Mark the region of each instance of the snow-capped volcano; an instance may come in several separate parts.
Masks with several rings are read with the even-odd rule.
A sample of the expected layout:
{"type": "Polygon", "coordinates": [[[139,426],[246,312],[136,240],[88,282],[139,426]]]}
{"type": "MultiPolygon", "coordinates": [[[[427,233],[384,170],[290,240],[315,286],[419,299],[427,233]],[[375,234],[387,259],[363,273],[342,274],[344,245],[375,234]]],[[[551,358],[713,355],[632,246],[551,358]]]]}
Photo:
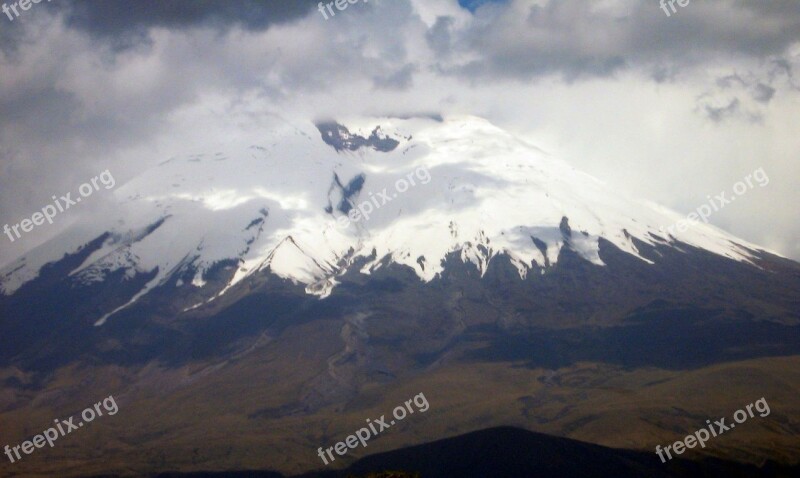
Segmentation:
{"type": "Polygon", "coordinates": [[[224,288],[205,293],[205,301],[212,300],[261,270],[306,286],[307,293],[327,296],[335,286],[337,277],[358,261],[360,272],[367,274],[391,262],[408,266],[425,282],[442,273],[446,255],[456,253],[483,273],[494,256],[505,254],[523,278],[532,271],[544,273],[557,262],[563,247],[594,264],[603,265],[599,252],[600,238],[649,264],[658,259],[641,255],[636,243],[677,247],[686,244],[738,261],[751,261],[758,248],[702,222],[683,230],[664,231],[682,217],[663,207],[628,197],[479,118],[455,117],[442,120],[425,118],[399,119],[387,118],[286,126],[263,137],[263,141],[221,151],[170,159],[147,171],[114,192],[116,214],[78,226],[9,266],[0,276],[0,289],[8,296],[38,275],[42,267],[107,234],[101,245],[69,273],[78,284],[105,280],[110,274],[124,271],[127,277],[152,273],[152,278],[123,305],[97,318],[99,326],[118,310],[124,309],[158,286],[173,281],[177,287],[204,288],[206,272],[223,260],[239,264],[224,288]],[[181,281],[189,271],[194,280],[181,281]]]}

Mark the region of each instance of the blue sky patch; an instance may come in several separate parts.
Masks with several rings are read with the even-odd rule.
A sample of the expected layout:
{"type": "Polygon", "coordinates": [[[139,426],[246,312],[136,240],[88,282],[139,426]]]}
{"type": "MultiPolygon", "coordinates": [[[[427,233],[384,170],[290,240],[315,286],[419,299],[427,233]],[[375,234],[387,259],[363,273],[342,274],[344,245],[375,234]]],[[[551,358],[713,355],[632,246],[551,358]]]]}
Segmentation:
{"type": "Polygon", "coordinates": [[[479,7],[485,4],[490,3],[503,3],[507,0],[459,0],[459,5],[464,8],[468,9],[469,11],[474,13],[479,7]]]}

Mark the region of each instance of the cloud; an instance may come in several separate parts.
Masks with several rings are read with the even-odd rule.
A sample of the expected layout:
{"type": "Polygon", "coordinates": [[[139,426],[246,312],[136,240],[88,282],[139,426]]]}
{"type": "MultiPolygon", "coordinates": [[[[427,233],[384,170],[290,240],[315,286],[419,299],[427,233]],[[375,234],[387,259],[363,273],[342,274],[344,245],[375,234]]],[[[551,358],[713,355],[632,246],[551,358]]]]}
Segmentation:
{"type": "Polygon", "coordinates": [[[761,103],[769,103],[772,99],[776,93],[776,89],[763,83],[759,83],[753,87],[753,91],[752,95],[753,99],[761,103]]]}
{"type": "MultiPolygon", "coordinates": [[[[623,0],[580,1],[573,0],[489,2],[468,11],[453,0],[371,0],[326,21],[316,10],[317,1],[169,1],[65,0],[40,5],[0,31],[0,224],[17,222],[42,204],[108,168],[121,184],[148,166],[180,153],[212,151],[217,145],[257,137],[277,122],[366,115],[473,114],[485,117],[621,188],[685,211],[695,208],[708,193],[728,188],[733,174],[765,166],[775,178],[797,178],[796,104],[800,90],[793,74],[800,63],[797,2],[721,0],[712,4],[693,2],[668,19],[654,2],[623,0]]],[[[777,179],[760,194],[714,218],[737,234],[783,251],[794,251],[799,232],[795,217],[776,209],[760,215],[758,207],[797,203],[796,188],[777,179]]],[[[0,264],[60,232],[61,222],[13,245],[0,243],[0,264]]],[[[91,204],[75,214],[94,214],[91,204]]]]}
{"type": "Polygon", "coordinates": [[[734,98],[726,106],[716,107],[709,105],[705,105],[705,112],[712,121],[719,122],[726,118],[733,116],[739,112],[740,104],[738,99],[734,98]]]}
{"type": "Polygon", "coordinates": [[[800,38],[800,3],[794,1],[770,0],[755,2],[740,0],[724,0],[706,3],[694,2],[667,18],[654,2],[622,0],[587,3],[583,0],[514,0],[505,7],[485,8],[480,10],[472,23],[458,29],[446,20],[437,21],[427,40],[441,58],[443,70],[466,77],[511,77],[522,81],[547,75],[558,75],[567,79],[610,76],[624,68],[681,69],[705,64],[710,60],[722,58],[766,58],[784,55],[787,49],[800,38]]]}
{"type": "Polygon", "coordinates": [[[508,0],[458,0],[459,5],[468,10],[474,12],[479,8],[487,4],[498,3],[503,3],[508,0]]]}
{"type": "Polygon", "coordinates": [[[418,69],[416,65],[410,63],[386,76],[376,76],[373,80],[377,88],[398,89],[406,89],[412,86],[413,82],[413,75],[418,69]]]}
{"type": "Polygon", "coordinates": [[[64,2],[66,12],[65,19],[70,26],[101,37],[114,37],[130,34],[137,34],[155,27],[177,29],[212,26],[222,28],[238,26],[253,30],[263,30],[271,26],[300,18],[306,15],[312,8],[316,8],[318,1],[310,0],[228,0],[222,1],[206,0],[87,0],[72,0],[64,2]]]}

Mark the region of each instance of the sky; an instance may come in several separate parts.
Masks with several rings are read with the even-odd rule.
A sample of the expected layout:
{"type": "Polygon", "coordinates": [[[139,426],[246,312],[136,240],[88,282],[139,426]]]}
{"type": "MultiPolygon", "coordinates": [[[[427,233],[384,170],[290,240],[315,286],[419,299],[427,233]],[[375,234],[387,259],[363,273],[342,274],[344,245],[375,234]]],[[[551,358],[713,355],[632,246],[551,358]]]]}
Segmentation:
{"type": "MultiPolygon", "coordinates": [[[[242,134],[268,130],[280,122],[352,117],[425,114],[481,116],[618,189],[688,214],[760,169],[770,178],[765,186],[758,184],[710,217],[712,223],[740,237],[794,259],[800,259],[800,225],[796,212],[800,197],[800,2],[793,0],[694,0],[673,10],[655,0],[361,0],[332,16],[318,2],[299,0],[53,0],[0,15],[0,226],[17,223],[107,169],[119,185],[173,156],[214,151],[242,134]]],[[[104,200],[89,200],[12,243],[0,235],[0,265],[55,237],[75,222],[104,213],[104,200]]]]}

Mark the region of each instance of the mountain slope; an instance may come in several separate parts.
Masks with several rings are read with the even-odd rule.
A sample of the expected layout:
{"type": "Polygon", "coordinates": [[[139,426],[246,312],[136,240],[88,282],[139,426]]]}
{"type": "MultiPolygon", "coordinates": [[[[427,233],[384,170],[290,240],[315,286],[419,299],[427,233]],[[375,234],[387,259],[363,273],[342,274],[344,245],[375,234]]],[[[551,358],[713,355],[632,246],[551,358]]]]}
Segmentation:
{"type": "Polygon", "coordinates": [[[117,190],[117,213],[75,227],[3,272],[0,299],[0,427],[19,442],[43,424],[113,393],[125,412],[84,432],[87,438],[31,457],[16,469],[27,476],[85,476],[87,472],[144,475],[167,471],[261,469],[296,474],[319,468],[316,447],[334,442],[422,390],[432,402],[423,422],[411,420],[370,444],[369,453],[392,450],[480,429],[509,425],[618,448],[645,450],[680,439],[710,418],[723,416],[761,396],[767,397],[775,413],[721,439],[700,453],[748,463],[795,463],[798,452],[797,358],[800,354],[800,265],[702,224],[668,237],[660,232],[679,216],[659,207],[624,197],[477,118],[361,120],[284,128],[252,146],[224,148],[225,153],[168,160],[117,190]],[[355,216],[359,206],[370,218],[355,216]]]}
{"type": "Polygon", "coordinates": [[[666,232],[681,216],[657,205],[631,199],[475,117],[458,117],[439,122],[431,119],[384,119],[350,132],[346,127],[334,124],[288,126],[264,138],[263,143],[215,153],[170,159],[116,190],[117,214],[78,226],[14,263],[0,273],[0,291],[9,296],[40,274],[41,268],[105,235],[102,244],[68,273],[74,283],[88,285],[122,273],[125,280],[149,276],[139,289],[106,304],[95,319],[98,326],[158,287],[170,282],[193,291],[197,301],[185,308],[189,311],[220,296],[249,276],[266,270],[281,278],[306,286],[306,292],[326,298],[335,286],[338,277],[356,265],[366,274],[391,263],[410,267],[421,280],[430,281],[444,272],[444,260],[453,252],[485,273],[492,258],[506,255],[523,279],[530,273],[542,274],[555,265],[563,248],[573,251],[592,264],[605,265],[599,254],[601,239],[649,264],[659,260],[640,253],[638,244],[671,246],[680,250],[680,242],[737,261],[753,263],[764,251],[707,224],[697,223],[685,231],[666,232]],[[236,265],[235,273],[224,283],[209,288],[206,275],[222,261],[236,265]]]}
{"type": "MultiPolygon", "coordinates": [[[[422,478],[569,478],[621,476],[629,477],[663,478],[684,476],[768,477],[788,477],[797,472],[799,468],[785,467],[769,463],[761,467],[711,459],[700,462],[678,459],[664,466],[654,454],[612,449],[509,427],[503,427],[478,431],[434,442],[366,457],[355,462],[344,471],[323,471],[304,474],[295,478],[409,477],[418,476],[422,478]],[[382,474],[386,470],[407,470],[408,473],[382,474]]],[[[279,478],[284,476],[271,472],[242,472],[200,473],[161,473],[156,478],[279,478]]]]}

